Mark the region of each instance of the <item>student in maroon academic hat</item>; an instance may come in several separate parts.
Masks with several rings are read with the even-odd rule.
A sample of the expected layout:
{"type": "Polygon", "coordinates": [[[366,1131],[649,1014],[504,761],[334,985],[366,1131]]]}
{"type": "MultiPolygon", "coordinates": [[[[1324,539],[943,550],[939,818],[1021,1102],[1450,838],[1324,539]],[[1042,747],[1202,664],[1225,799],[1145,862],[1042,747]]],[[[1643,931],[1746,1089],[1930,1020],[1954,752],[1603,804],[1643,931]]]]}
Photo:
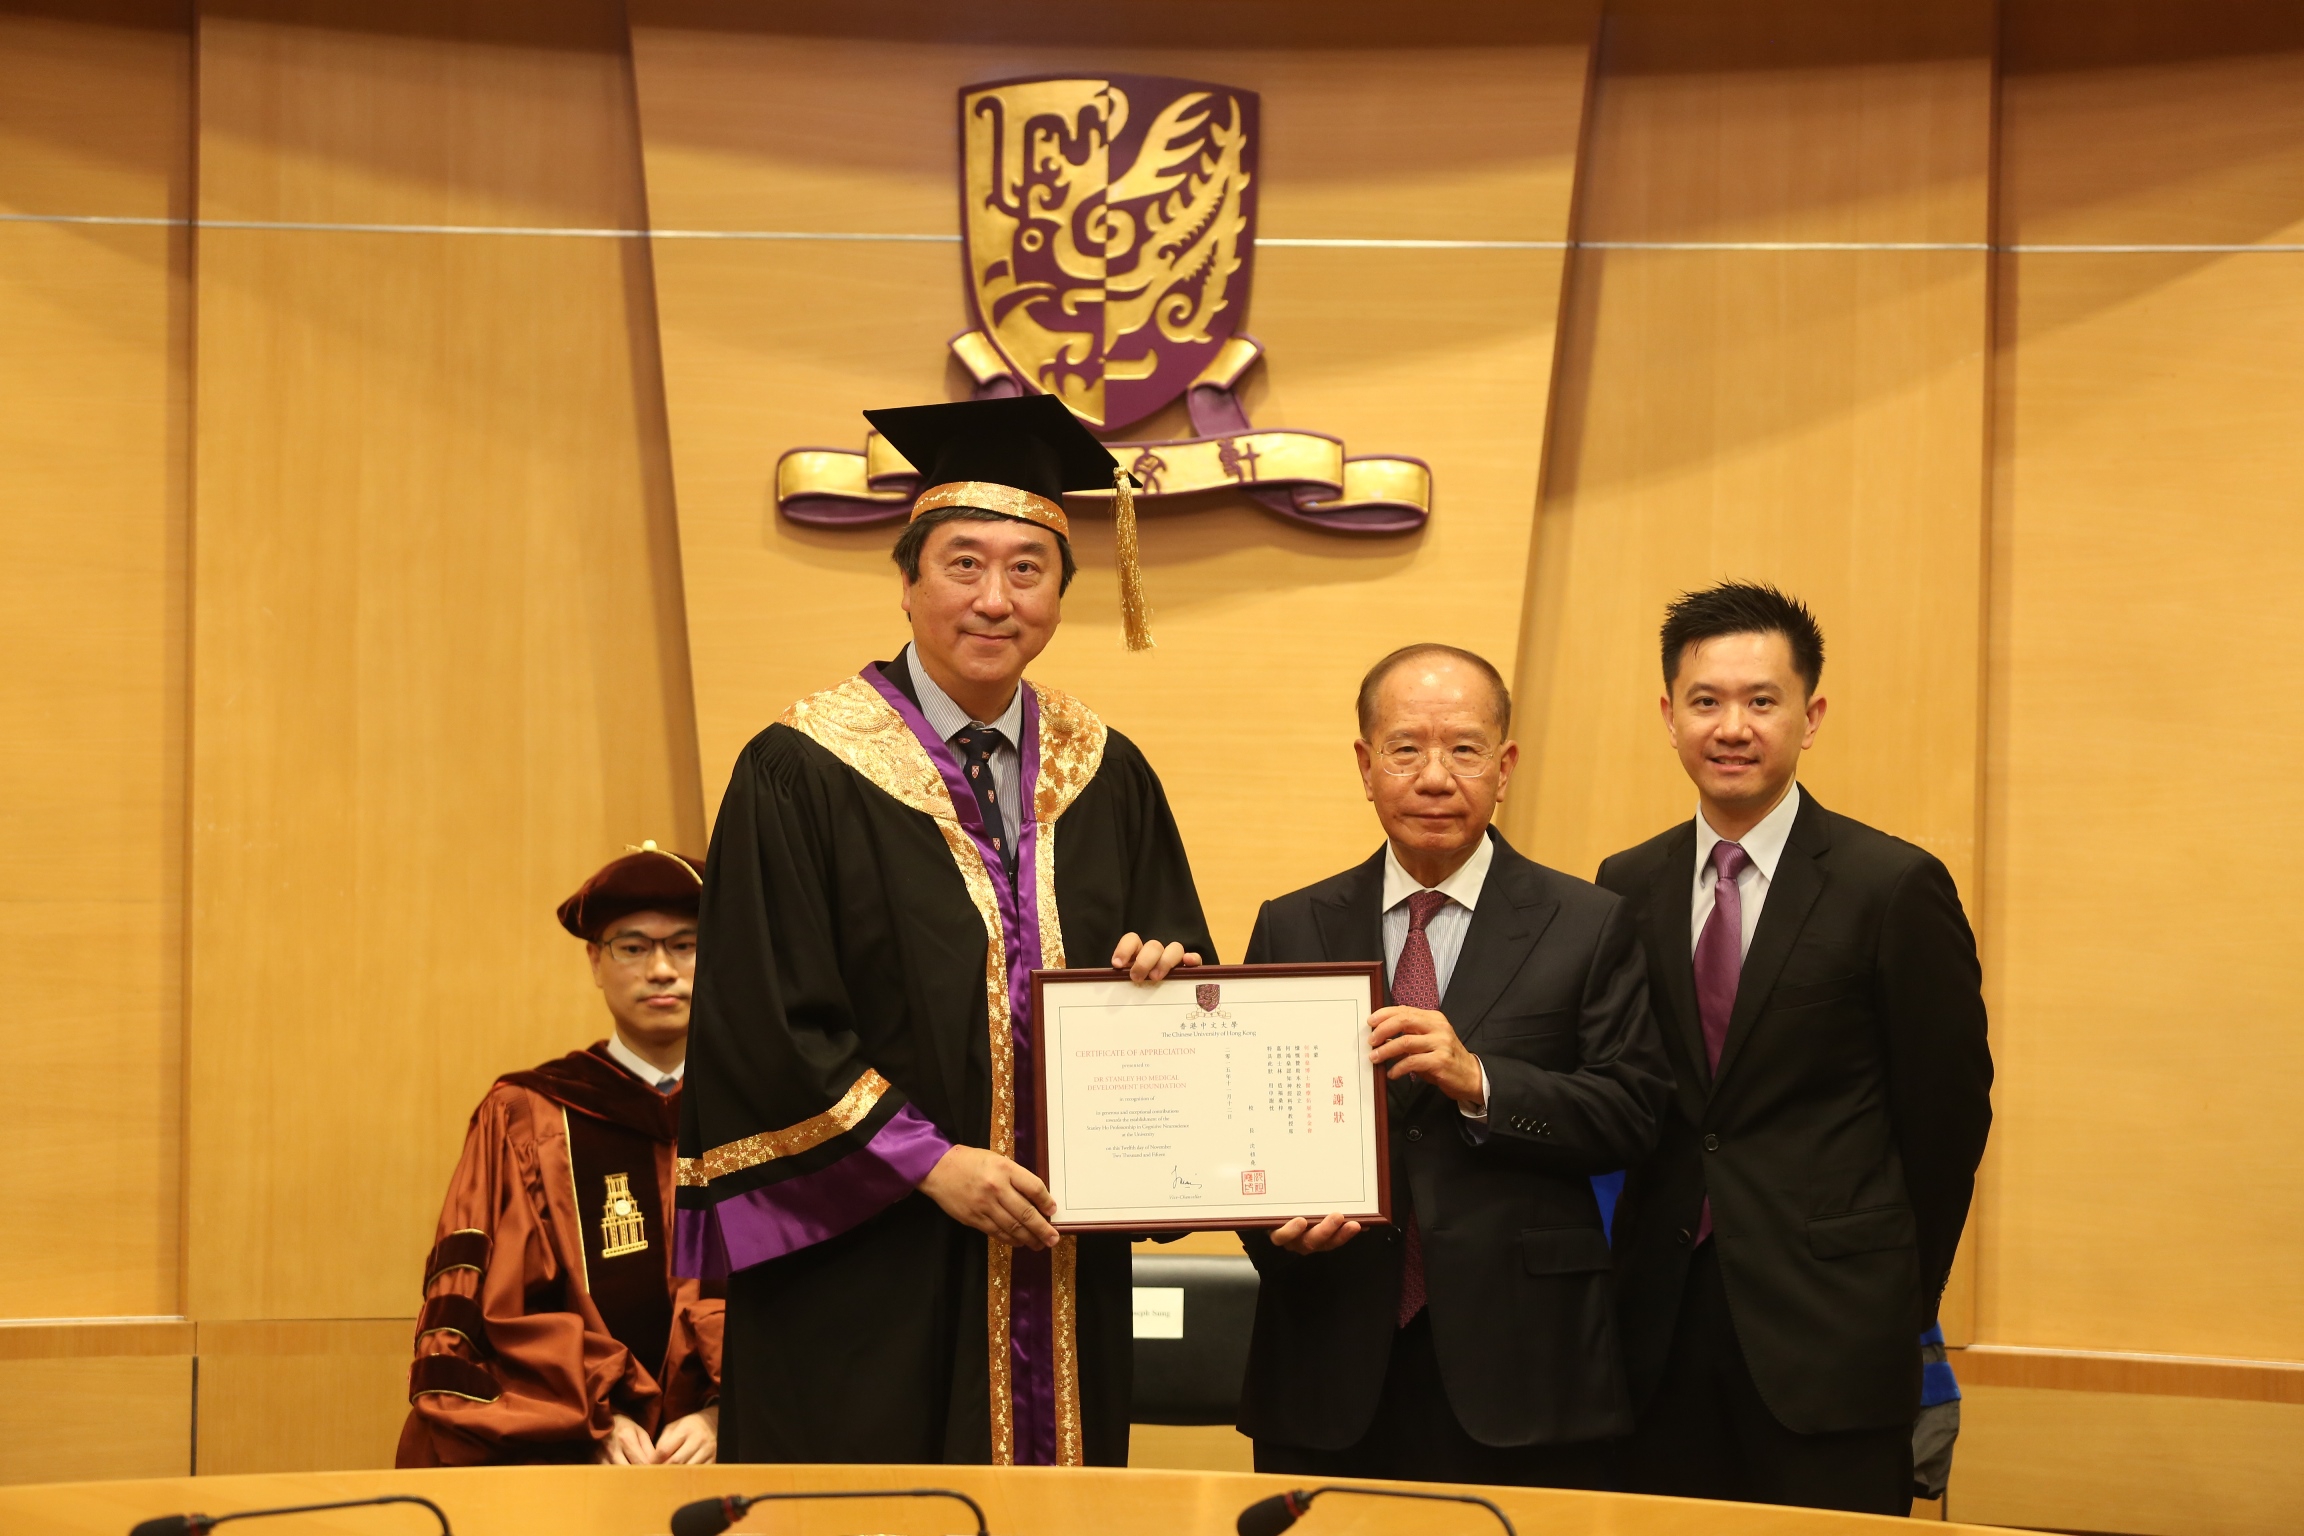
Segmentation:
{"type": "Polygon", "coordinates": [[[608,1040],[496,1081],[473,1115],[426,1264],[407,1419],[396,1456],[400,1467],[548,1462],[699,1463],[716,1460],[723,1303],[718,1285],[672,1278],[670,1257],[676,1140],[696,953],[702,863],[647,844],[601,869],[558,909],[562,926],[582,940],[615,1025],[608,1040]]]}

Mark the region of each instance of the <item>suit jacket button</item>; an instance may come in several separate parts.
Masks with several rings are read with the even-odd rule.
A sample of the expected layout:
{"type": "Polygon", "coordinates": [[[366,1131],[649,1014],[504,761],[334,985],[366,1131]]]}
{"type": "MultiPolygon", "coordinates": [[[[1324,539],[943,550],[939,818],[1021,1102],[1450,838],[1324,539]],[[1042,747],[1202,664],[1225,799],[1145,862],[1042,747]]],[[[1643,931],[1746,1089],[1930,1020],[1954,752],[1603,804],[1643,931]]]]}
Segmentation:
{"type": "Polygon", "coordinates": [[[1552,1135],[1552,1130],[1548,1122],[1542,1124],[1537,1127],[1537,1134],[1547,1136],[1552,1135]]]}
{"type": "Polygon", "coordinates": [[[1719,1137],[1715,1134],[1707,1134],[1703,1140],[1704,1149],[1709,1152],[1718,1150],[1720,1145],[1719,1137]]]}
{"type": "Polygon", "coordinates": [[[1422,1140],[1422,1133],[1420,1129],[1412,1128],[1407,1133],[1407,1139],[1412,1142],[1416,1142],[1422,1140]]]}
{"type": "Polygon", "coordinates": [[[1676,1234],[1676,1243],[1681,1246],[1688,1246],[1692,1240],[1692,1234],[1689,1229],[1679,1229],[1676,1234]]]}

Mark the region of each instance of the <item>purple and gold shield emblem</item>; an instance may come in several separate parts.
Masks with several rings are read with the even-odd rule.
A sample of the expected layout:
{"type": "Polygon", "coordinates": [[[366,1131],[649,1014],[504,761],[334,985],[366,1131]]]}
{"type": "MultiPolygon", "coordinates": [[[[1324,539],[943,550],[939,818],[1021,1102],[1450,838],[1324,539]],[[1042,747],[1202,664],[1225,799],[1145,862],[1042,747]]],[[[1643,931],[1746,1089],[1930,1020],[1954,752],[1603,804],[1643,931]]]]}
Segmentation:
{"type": "Polygon", "coordinates": [[[1092,428],[1116,428],[1140,420],[1183,395],[1238,329],[1246,312],[1256,221],[1257,95],[1234,87],[1155,76],[1115,75],[1099,78],[1031,78],[970,86],[959,97],[964,152],[962,229],[971,299],[983,334],[1026,387],[1057,396],[1092,428]]]}
{"type": "Polygon", "coordinates": [[[1218,1006],[1221,991],[1220,984],[1203,983],[1196,985],[1195,994],[1199,1010],[1204,1013],[1213,1012],[1218,1006]]]}
{"type": "MultiPolygon", "coordinates": [[[[1239,390],[1264,351],[1245,331],[1259,199],[1260,102],[1252,90],[1145,74],[1012,78],[966,86],[959,91],[962,261],[973,323],[947,343],[980,400],[1044,392],[1058,398],[1106,443],[1133,480],[1136,500],[1232,491],[1304,527],[1357,534],[1401,534],[1423,527],[1431,513],[1432,469],[1404,453],[1350,455],[1339,437],[1301,428],[1255,428],[1239,390]],[[1123,440],[1181,398],[1190,435],[1123,440]]],[[[794,447],[777,460],[774,495],[781,515],[800,525],[847,530],[903,522],[921,489],[921,467],[909,464],[875,433],[862,450],[794,447]]]]}

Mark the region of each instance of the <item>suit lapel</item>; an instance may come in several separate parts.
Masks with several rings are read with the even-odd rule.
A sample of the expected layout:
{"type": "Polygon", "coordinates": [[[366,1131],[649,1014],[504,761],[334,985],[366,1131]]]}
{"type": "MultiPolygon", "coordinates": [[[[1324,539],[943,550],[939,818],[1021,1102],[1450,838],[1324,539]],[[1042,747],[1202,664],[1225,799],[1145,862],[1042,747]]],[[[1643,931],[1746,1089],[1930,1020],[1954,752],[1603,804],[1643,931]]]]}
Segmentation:
{"type": "Polygon", "coordinates": [[[1668,843],[1661,869],[1649,891],[1645,919],[1653,954],[1662,957],[1654,969],[1663,976],[1662,996],[1653,1000],[1665,1031],[1678,1042],[1683,1070],[1676,1070],[1675,1077],[1683,1087],[1692,1091],[1698,1109],[1709,1094],[1710,1076],[1694,984],[1691,933],[1696,830],[1692,820],[1681,824],[1668,843]]]}
{"type": "Polygon", "coordinates": [[[1380,905],[1383,877],[1383,849],[1349,873],[1340,892],[1313,899],[1313,915],[1322,943],[1324,961],[1383,961],[1380,905]]]}
{"type": "Polygon", "coordinates": [[[1746,953],[1716,1082],[1728,1075],[1791,954],[1809,914],[1827,883],[1820,859],[1830,844],[1820,806],[1803,789],[1802,802],[1774,878],[1770,882],[1750,950],[1746,953]]]}
{"type": "Polygon", "coordinates": [[[1458,954],[1440,1009],[1467,1045],[1479,1030],[1500,994],[1525,963],[1558,910],[1558,903],[1544,895],[1531,865],[1498,836],[1488,876],[1458,954]]]}

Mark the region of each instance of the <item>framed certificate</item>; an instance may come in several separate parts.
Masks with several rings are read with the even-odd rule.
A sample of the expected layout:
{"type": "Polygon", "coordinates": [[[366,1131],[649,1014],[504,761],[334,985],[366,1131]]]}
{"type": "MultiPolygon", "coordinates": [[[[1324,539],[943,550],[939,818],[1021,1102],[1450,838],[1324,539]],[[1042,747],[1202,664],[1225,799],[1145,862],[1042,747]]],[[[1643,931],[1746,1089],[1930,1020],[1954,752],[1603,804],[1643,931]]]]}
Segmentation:
{"type": "Polygon", "coordinates": [[[1033,971],[1038,1168],[1059,1205],[1054,1224],[1063,1231],[1253,1228],[1336,1212],[1372,1224],[1388,1224],[1390,1204],[1385,1082],[1369,1059],[1369,1017],[1383,1002],[1383,967],[1368,963],[1196,967],[1178,970],[1157,986],[1136,985],[1119,969],[1033,971]]]}

